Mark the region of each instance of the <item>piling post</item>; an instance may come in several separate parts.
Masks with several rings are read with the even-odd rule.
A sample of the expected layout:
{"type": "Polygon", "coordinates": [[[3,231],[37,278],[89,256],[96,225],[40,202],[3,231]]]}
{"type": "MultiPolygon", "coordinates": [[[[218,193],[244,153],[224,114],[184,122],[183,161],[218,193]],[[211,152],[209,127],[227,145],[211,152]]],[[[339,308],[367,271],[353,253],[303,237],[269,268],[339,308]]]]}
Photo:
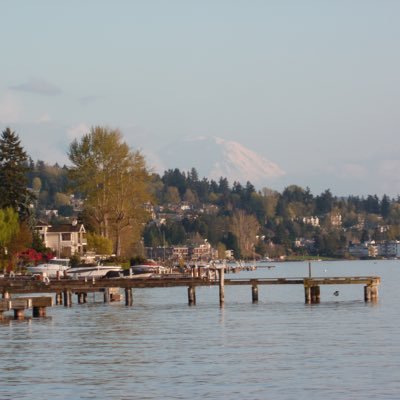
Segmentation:
{"type": "Polygon", "coordinates": [[[3,317],[3,312],[5,311],[9,311],[10,309],[10,301],[7,299],[4,299],[0,300],[0,320],[2,320],[4,316],[3,317]]]}
{"type": "Polygon", "coordinates": [[[258,301],[258,287],[257,283],[253,282],[252,285],[252,303],[257,303],[258,301]]]}
{"type": "Polygon", "coordinates": [[[58,305],[62,305],[62,292],[57,292],[55,298],[55,304],[58,305]]]}
{"type": "Polygon", "coordinates": [[[23,309],[14,309],[14,319],[23,319],[25,316],[25,310],[23,309]]]}
{"type": "Polygon", "coordinates": [[[84,293],[80,292],[77,293],[77,298],[78,304],[83,304],[84,301],[83,298],[84,293]]]}
{"type": "Polygon", "coordinates": [[[188,289],[188,302],[189,306],[196,305],[196,299],[195,286],[189,286],[188,289]]]}
{"type": "Polygon", "coordinates": [[[364,301],[367,302],[377,302],[378,298],[378,286],[374,284],[372,284],[364,287],[364,301]]]}
{"type": "Polygon", "coordinates": [[[35,317],[45,317],[46,315],[46,307],[42,307],[34,306],[32,310],[32,316],[35,317]]]}
{"type": "Polygon", "coordinates": [[[307,304],[311,304],[311,287],[309,286],[304,286],[305,294],[305,303],[307,304]]]}
{"type": "Polygon", "coordinates": [[[105,288],[104,291],[104,303],[109,303],[110,301],[110,292],[109,288],[105,288]]]}
{"type": "Polygon", "coordinates": [[[312,304],[316,304],[320,303],[320,286],[312,286],[311,289],[311,302],[312,304]]]}
{"type": "Polygon", "coordinates": [[[370,302],[371,300],[371,287],[370,285],[366,285],[365,287],[364,285],[364,301],[366,302],[370,302]]]}
{"type": "Polygon", "coordinates": [[[72,305],[72,294],[71,290],[64,290],[63,294],[64,300],[64,306],[67,307],[71,307],[72,305]]]}
{"type": "Polygon", "coordinates": [[[86,305],[87,301],[87,293],[85,292],[83,293],[82,294],[83,303],[85,303],[86,305]]]}
{"type": "Polygon", "coordinates": [[[132,288],[125,288],[125,305],[127,306],[131,306],[133,305],[133,301],[132,288]]]}
{"type": "Polygon", "coordinates": [[[219,273],[219,296],[220,306],[222,307],[224,304],[225,297],[224,288],[224,267],[218,269],[219,273]]]}
{"type": "Polygon", "coordinates": [[[378,300],[378,286],[373,284],[372,286],[371,284],[371,301],[373,302],[377,302],[378,300]]]}

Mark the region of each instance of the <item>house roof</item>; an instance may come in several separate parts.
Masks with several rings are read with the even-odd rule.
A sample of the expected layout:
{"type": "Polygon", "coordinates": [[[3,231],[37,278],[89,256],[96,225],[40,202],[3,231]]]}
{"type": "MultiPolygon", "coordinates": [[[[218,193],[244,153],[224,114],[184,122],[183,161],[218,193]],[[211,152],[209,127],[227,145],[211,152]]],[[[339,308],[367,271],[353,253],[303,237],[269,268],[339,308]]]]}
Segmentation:
{"type": "Polygon", "coordinates": [[[37,227],[41,226],[40,227],[44,226],[48,226],[50,225],[46,222],[42,220],[37,220],[36,225],[37,227]]]}
{"type": "Polygon", "coordinates": [[[82,230],[84,230],[83,225],[84,224],[78,224],[74,225],[70,224],[60,224],[62,225],[53,226],[49,226],[47,231],[48,233],[55,232],[53,233],[68,232],[78,232],[82,230]]]}

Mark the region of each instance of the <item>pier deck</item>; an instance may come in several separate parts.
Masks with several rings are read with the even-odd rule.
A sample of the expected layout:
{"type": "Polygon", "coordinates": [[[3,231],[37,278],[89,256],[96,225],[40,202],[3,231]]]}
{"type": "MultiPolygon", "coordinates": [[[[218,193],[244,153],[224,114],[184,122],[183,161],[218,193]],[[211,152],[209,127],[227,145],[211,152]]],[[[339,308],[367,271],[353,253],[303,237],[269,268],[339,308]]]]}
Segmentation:
{"type": "Polygon", "coordinates": [[[374,276],[315,277],[267,278],[225,279],[223,270],[219,270],[219,275],[217,279],[209,279],[205,277],[195,277],[180,275],[161,275],[156,277],[142,278],[80,279],[60,279],[47,282],[38,281],[26,276],[0,279],[0,290],[5,298],[11,294],[50,293],[56,293],[56,304],[62,304],[62,297],[64,297],[64,305],[68,306],[72,304],[72,292],[78,296],[78,303],[86,302],[87,293],[96,292],[104,292],[105,301],[116,300],[121,297],[114,290],[125,289],[125,305],[132,305],[132,289],[139,288],[155,288],[184,286],[188,288],[188,301],[190,305],[196,305],[195,288],[203,286],[219,286],[220,305],[224,304],[224,286],[251,285],[253,303],[258,302],[258,285],[304,285],[306,303],[320,303],[320,285],[364,284],[364,298],[365,302],[378,301],[378,287],[380,283],[380,277],[374,276]]]}

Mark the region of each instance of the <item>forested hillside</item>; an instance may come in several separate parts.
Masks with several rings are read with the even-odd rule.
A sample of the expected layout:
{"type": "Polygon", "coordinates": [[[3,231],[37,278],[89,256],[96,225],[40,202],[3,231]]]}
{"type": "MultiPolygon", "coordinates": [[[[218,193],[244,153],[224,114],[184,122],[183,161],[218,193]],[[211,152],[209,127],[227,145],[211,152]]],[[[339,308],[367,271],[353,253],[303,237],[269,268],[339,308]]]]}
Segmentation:
{"type": "MultiPolygon", "coordinates": [[[[400,199],[392,199],[385,195],[379,199],[377,195],[337,197],[328,189],[317,195],[312,194],[309,189],[293,185],[287,187],[282,193],[266,188],[258,190],[249,182],[242,184],[238,182],[229,183],[223,176],[217,181],[199,177],[195,168],[187,172],[176,169],[165,171],[163,175],[152,174],[150,178],[153,217],[149,220],[143,232],[144,246],[181,245],[189,243],[198,243],[206,239],[215,247],[232,249],[237,257],[251,257],[255,251],[259,255],[267,254],[271,257],[288,254],[304,254],[334,256],[343,256],[347,245],[352,242],[392,240],[400,239],[400,199]]],[[[69,189],[74,186],[68,181],[67,168],[56,165],[51,166],[39,160],[33,167],[30,177],[30,183],[38,194],[38,210],[57,209],[60,217],[72,214],[73,209],[69,189]]],[[[75,193],[75,198],[79,198],[79,193],[75,193]]]]}

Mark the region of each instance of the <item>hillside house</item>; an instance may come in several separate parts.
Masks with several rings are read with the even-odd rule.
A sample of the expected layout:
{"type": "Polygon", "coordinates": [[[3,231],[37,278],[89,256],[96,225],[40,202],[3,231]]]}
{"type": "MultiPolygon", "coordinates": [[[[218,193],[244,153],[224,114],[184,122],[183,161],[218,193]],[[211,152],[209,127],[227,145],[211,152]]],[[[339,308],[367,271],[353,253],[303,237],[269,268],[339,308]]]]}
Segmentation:
{"type": "Polygon", "coordinates": [[[35,228],[42,240],[45,246],[53,251],[57,257],[69,257],[75,254],[83,255],[86,251],[87,243],[85,227],[76,221],[76,220],[69,224],[64,224],[53,226],[43,223],[38,224],[35,228]]]}

